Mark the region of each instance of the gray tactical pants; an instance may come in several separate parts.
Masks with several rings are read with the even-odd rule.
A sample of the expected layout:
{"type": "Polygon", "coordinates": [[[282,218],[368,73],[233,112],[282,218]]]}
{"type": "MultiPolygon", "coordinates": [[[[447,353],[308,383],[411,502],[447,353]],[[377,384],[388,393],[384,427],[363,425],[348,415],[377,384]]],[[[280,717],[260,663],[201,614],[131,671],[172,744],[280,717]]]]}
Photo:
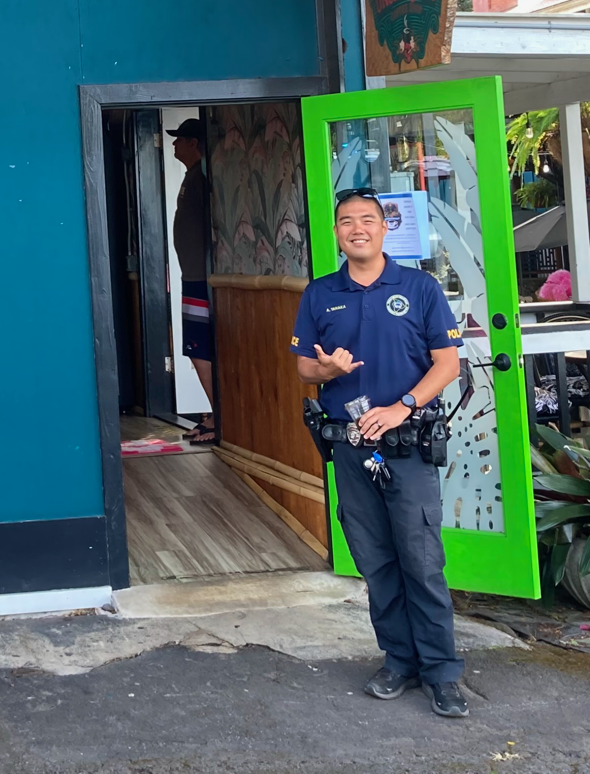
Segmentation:
{"type": "Polygon", "coordinates": [[[355,448],[345,443],[334,443],[335,474],[339,499],[338,514],[356,567],[368,584],[371,618],[380,648],[386,652],[386,667],[406,676],[420,675],[425,683],[453,682],[459,679],[464,669],[464,661],[455,655],[452,602],[443,573],[445,559],[441,536],[442,515],[438,469],[422,460],[416,447],[412,447],[412,457],[386,461],[392,478],[384,491],[363,467],[363,461],[371,456],[372,450],[365,447],[355,448]]]}

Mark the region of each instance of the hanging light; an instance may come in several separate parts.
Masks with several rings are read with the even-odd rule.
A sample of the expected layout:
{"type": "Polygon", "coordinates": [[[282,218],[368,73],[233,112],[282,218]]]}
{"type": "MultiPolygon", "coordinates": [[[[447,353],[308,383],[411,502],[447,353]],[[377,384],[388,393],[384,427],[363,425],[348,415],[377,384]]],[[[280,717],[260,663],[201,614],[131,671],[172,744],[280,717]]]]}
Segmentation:
{"type": "Polygon", "coordinates": [[[532,139],[534,136],[534,132],[527,113],[526,129],[525,134],[528,139],[532,139]]]}
{"type": "Polygon", "coordinates": [[[545,160],[545,162],[542,168],[543,173],[545,174],[549,174],[551,171],[550,167],[547,160],[545,160]]]}

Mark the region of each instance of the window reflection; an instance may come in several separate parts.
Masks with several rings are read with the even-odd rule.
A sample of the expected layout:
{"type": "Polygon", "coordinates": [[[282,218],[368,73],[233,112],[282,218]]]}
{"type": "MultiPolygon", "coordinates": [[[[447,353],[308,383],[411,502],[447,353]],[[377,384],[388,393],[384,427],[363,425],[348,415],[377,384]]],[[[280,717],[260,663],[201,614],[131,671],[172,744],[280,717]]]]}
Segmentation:
{"type": "MultiPolygon", "coordinates": [[[[450,260],[450,248],[433,221],[430,205],[432,201],[441,202],[456,211],[479,231],[479,222],[467,199],[467,192],[459,179],[440,131],[439,117],[454,125],[461,133],[473,142],[473,129],[472,111],[467,109],[440,113],[402,115],[334,123],[331,131],[334,190],[364,186],[376,188],[381,194],[392,194],[391,199],[385,198],[384,207],[393,211],[397,204],[398,195],[406,193],[417,202],[416,192],[424,192],[425,206],[417,205],[423,216],[420,224],[422,247],[419,257],[400,260],[433,274],[441,284],[447,296],[458,300],[464,297],[464,287],[450,260]]],[[[390,220],[390,231],[398,230],[399,206],[395,217],[390,220]]]]}

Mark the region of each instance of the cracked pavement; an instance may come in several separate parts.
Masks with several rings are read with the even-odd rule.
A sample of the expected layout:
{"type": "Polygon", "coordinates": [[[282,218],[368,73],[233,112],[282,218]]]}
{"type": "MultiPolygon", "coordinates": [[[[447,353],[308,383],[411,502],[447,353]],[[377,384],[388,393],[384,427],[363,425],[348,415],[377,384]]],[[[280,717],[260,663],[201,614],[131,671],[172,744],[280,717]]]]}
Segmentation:
{"type": "Polygon", "coordinates": [[[4,620],[0,636],[0,774],[248,774],[504,774],[590,774],[590,656],[545,645],[526,647],[503,632],[458,617],[459,638],[467,650],[465,686],[472,715],[462,722],[435,717],[420,689],[391,702],[380,702],[363,694],[363,682],[381,665],[362,604],[342,604],[315,607],[244,611],[194,618],[124,620],[113,616],[82,616],[4,620]]]}
{"type": "Polygon", "coordinates": [[[508,648],[477,651],[467,653],[466,691],[470,700],[471,716],[462,722],[435,717],[421,690],[410,691],[394,702],[380,702],[362,693],[362,685],[381,662],[374,659],[303,661],[264,648],[248,646],[233,653],[195,652],[183,646],[168,646],[80,674],[57,676],[33,670],[5,670],[0,673],[0,773],[7,774],[258,774],[360,774],[485,774],[507,772],[522,774],[587,774],[590,770],[590,656],[540,646],[527,650],[508,648]]]}
{"type": "MultiPolygon", "coordinates": [[[[345,658],[376,657],[380,655],[370,623],[367,603],[358,601],[293,607],[238,609],[223,613],[191,617],[127,619],[110,615],[77,615],[62,617],[16,618],[4,621],[0,633],[0,669],[35,669],[59,675],[83,674],[106,664],[131,658],[164,646],[180,644],[193,651],[233,653],[236,648],[257,645],[300,659],[320,660],[345,658]]],[[[520,640],[492,627],[466,618],[456,617],[456,636],[459,649],[499,647],[527,647],[520,640]]]]}

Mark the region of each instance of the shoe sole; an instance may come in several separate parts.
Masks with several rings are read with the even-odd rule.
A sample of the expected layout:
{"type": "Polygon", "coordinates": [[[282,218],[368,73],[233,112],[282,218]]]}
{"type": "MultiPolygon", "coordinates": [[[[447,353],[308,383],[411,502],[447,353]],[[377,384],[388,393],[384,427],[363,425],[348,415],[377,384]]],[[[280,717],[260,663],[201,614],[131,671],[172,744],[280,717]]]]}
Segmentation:
{"type": "Polygon", "coordinates": [[[411,678],[403,684],[394,692],[386,694],[382,694],[367,686],[365,686],[364,691],[366,694],[382,700],[390,700],[398,698],[407,690],[413,689],[419,687],[421,683],[420,678],[411,678]]]}
{"type": "Polygon", "coordinates": [[[431,701],[431,708],[437,715],[445,717],[456,718],[466,718],[469,714],[469,708],[462,712],[456,705],[447,711],[441,709],[437,704],[431,686],[423,682],[422,687],[424,693],[431,701]]]}

